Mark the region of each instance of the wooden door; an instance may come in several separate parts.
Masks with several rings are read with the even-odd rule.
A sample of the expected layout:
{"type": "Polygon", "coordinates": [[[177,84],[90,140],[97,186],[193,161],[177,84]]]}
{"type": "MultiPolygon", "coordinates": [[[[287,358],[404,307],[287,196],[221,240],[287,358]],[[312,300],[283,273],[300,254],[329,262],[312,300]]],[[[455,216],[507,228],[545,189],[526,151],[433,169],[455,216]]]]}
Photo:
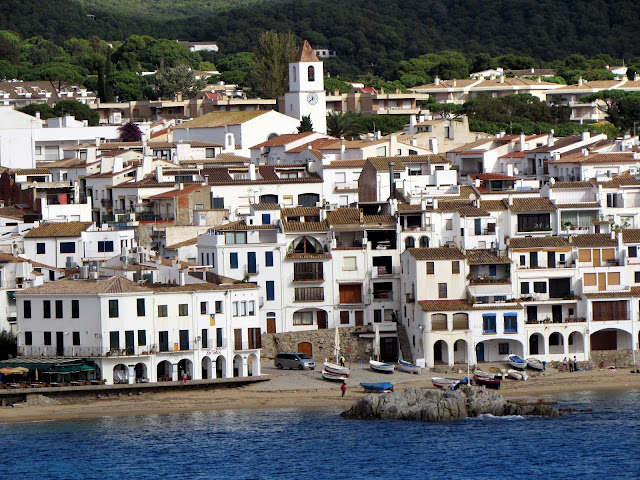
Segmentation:
{"type": "Polygon", "coordinates": [[[593,266],[596,267],[602,266],[601,265],[601,256],[600,258],[601,253],[599,249],[594,249],[593,251],[592,249],[593,266]]]}
{"type": "Polygon", "coordinates": [[[234,349],[237,350],[242,350],[242,329],[234,329],[234,342],[235,344],[234,349]]]}
{"type": "Polygon", "coordinates": [[[591,335],[590,341],[591,345],[591,350],[617,350],[617,335],[615,331],[611,330],[606,330],[597,332],[591,335]]]}
{"type": "Polygon", "coordinates": [[[318,310],[316,316],[318,329],[324,329],[328,328],[327,317],[327,312],[323,310],[318,310]]]}
{"type": "Polygon", "coordinates": [[[308,342],[300,342],[298,345],[298,353],[304,353],[308,355],[310,357],[312,357],[312,344],[308,342]]]}
{"type": "MultiPolygon", "coordinates": [[[[602,291],[606,290],[606,273],[602,272],[604,273],[598,273],[598,291],[602,291]]],[[[594,264],[595,262],[595,256],[594,258],[594,264]]]]}
{"type": "Polygon", "coordinates": [[[271,318],[267,318],[267,333],[276,333],[276,319],[273,317],[269,317],[271,318]]]}
{"type": "Polygon", "coordinates": [[[355,325],[358,326],[362,326],[363,324],[363,311],[355,311],[355,325]]]}

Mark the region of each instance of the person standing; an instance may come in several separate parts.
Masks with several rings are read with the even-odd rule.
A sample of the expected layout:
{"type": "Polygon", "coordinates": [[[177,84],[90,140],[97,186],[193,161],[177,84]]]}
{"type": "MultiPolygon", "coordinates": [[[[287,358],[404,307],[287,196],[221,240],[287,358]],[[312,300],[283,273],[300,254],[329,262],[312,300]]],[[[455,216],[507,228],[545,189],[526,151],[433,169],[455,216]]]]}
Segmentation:
{"type": "Polygon", "coordinates": [[[339,359],[339,364],[341,367],[345,367],[345,359],[343,355],[341,355],[339,359]]]}
{"type": "Polygon", "coordinates": [[[578,370],[577,359],[575,355],[573,359],[574,368],[574,372],[577,372],[578,370]]]}
{"type": "Polygon", "coordinates": [[[573,360],[574,359],[569,358],[568,362],[569,368],[569,372],[573,372],[574,367],[573,360]]]}
{"type": "Polygon", "coordinates": [[[567,365],[568,363],[566,355],[563,360],[563,362],[562,371],[565,372],[567,371],[567,365]]]}
{"type": "Polygon", "coordinates": [[[341,386],[342,396],[343,397],[345,396],[346,390],[346,383],[343,382],[341,386]]]}

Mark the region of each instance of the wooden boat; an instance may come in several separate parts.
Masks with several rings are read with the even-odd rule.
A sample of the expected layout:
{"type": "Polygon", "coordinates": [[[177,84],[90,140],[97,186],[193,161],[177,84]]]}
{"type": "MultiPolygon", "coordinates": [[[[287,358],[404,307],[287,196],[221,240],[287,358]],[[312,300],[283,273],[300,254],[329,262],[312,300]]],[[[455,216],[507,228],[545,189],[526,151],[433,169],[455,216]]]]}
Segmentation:
{"type": "Polygon", "coordinates": [[[348,375],[337,374],[323,370],[322,372],[322,376],[325,380],[344,383],[347,379],[348,375]]]}
{"type": "Polygon", "coordinates": [[[523,359],[517,355],[509,355],[508,359],[509,363],[514,369],[523,370],[527,367],[527,362],[523,359]]]}
{"type": "Polygon", "coordinates": [[[378,382],[376,383],[359,383],[363,388],[365,392],[372,393],[378,393],[393,392],[393,384],[386,382],[378,382]]]}
{"type": "Polygon", "coordinates": [[[507,372],[510,378],[514,378],[513,379],[526,381],[528,377],[526,373],[523,369],[522,371],[513,369],[508,369],[507,372]]]}
{"type": "Polygon", "coordinates": [[[505,369],[501,369],[497,367],[490,367],[489,372],[494,374],[494,378],[498,378],[503,379],[507,377],[507,372],[505,369]]]}
{"type": "Polygon", "coordinates": [[[453,388],[461,382],[461,379],[452,378],[444,377],[446,378],[438,377],[432,377],[432,384],[438,388],[449,389],[453,388]]]}
{"type": "Polygon", "coordinates": [[[349,377],[350,372],[350,368],[344,367],[325,361],[324,364],[324,371],[335,374],[339,374],[345,376],[345,377],[349,377]]]}
{"type": "Polygon", "coordinates": [[[496,374],[492,372],[486,372],[478,370],[476,370],[475,372],[474,370],[474,375],[479,376],[484,378],[493,379],[496,377],[496,374]]]}
{"type": "Polygon", "coordinates": [[[527,365],[528,367],[533,369],[542,371],[544,368],[543,362],[535,358],[531,357],[530,357],[526,359],[527,365]]]}
{"type": "Polygon", "coordinates": [[[481,376],[476,373],[474,376],[474,381],[477,385],[484,386],[487,388],[496,389],[500,389],[501,380],[499,379],[485,377],[481,376]]]}
{"type": "Polygon", "coordinates": [[[421,367],[415,364],[410,363],[402,360],[398,360],[398,370],[401,371],[409,373],[421,374],[421,367]]]}
{"type": "Polygon", "coordinates": [[[370,360],[369,362],[370,364],[370,368],[375,371],[379,373],[392,374],[394,371],[394,365],[382,362],[379,362],[374,360],[370,360]]]}

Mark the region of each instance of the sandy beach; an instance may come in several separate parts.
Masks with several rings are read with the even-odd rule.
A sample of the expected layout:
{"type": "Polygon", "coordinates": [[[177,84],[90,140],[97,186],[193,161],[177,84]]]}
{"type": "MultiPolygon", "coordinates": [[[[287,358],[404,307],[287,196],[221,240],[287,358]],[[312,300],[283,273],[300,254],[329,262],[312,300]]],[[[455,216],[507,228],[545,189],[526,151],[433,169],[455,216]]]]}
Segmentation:
{"type": "MultiPolygon", "coordinates": [[[[352,374],[347,383],[346,397],[342,398],[339,384],[323,380],[319,371],[280,371],[265,362],[262,373],[269,376],[269,381],[236,388],[226,388],[207,391],[187,388],[178,392],[148,393],[130,396],[112,396],[93,399],[54,401],[44,405],[24,404],[20,406],[0,408],[0,423],[74,419],[121,415],[138,415],[233,409],[302,408],[331,408],[346,409],[364,395],[359,382],[391,381],[396,391],[400,391],[409,386],[432,388],[430,371],[419,376],[396,371],[393,375],[378,374],[361,365],[352,366],[352,374]]],[[[624,389],[640,389],[640,374],[631,373],[632,368],[625,368],[617,371],[597,370],[572,373],[550,370],[541,374],[533,373],[526,382],[507,379],[502,382],[501,392],[506,398],[535,397],[547,397],[566,392],[624,389]]],[[[461,378],[467,373],[454,371],[445,375],[461,378]]],[[[446,374],[433,373],[434,377],[446,374]]]]}

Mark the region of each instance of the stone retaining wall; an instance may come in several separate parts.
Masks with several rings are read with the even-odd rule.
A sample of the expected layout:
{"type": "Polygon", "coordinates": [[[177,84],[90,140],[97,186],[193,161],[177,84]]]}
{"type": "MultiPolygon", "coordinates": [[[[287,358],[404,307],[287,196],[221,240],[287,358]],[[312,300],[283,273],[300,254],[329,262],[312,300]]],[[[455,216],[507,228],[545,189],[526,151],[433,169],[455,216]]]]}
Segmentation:
{"type": "MultiPolygon", "coordinates": [[[[262,342],[261,359],[273,359],[278,351],[297,352],[299,343],[306,342],[311,344],[313,358],[318,362],[322,362],[326,358],[335,360],[334,343],[335,329],[321,329],[297,332],[287,332],[262,335],[262,342]],[[279,350],[275,338],[277,338],[281,348],[279,350]]],[[[368,361],[371,355],[372,339],[360,338],[359,333],[373,332],[371,326],[359,326],[355,327],[339,328],[340,342],[340,350],[346,361],[351,363],[363,361],[368,361]]]]}

